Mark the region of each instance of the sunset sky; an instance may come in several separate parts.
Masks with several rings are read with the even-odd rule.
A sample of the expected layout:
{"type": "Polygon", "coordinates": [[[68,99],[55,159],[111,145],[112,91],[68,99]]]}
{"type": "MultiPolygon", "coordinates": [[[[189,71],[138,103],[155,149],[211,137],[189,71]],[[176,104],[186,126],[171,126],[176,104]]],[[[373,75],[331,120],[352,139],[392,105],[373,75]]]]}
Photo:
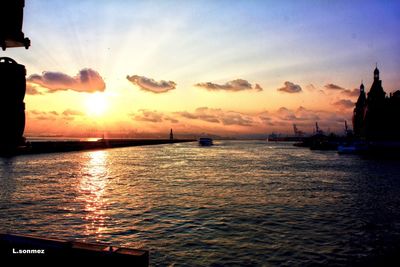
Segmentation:
{"type": "Polygon", "coordinates": [[[316,120],[324,130],[341,131],[345,119],[350,121],[354,102],[357,98],[360,84],[362,79],[368,92],[373,79],[373,71],[377,61],[386,93],[400,89],[400,1],[394,1],[177,1],[40,0],[25,0],[23,32],[32,42],[30,49],[12,48],[0,52],[0,56],[12,57],[27,68],[27,94],[25,99],[27,119],[26,135],[56,134],[97,136],[102,133],[126,134],[153,133],[168,133],[171,127],[177,133],[210,133],[224,135],[282,132],[291,134],[293,122],[305,132],[311,132],[316,120]]]}

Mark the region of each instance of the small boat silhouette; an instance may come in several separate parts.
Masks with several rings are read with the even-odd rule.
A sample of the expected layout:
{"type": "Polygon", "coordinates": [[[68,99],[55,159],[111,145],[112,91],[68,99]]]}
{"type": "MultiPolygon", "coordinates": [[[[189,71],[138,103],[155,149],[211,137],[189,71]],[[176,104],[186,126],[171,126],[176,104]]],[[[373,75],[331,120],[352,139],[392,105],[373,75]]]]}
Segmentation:
{"type": "Polygon", "coordinates": [[[200,146],[212,146],[213,144],[213,140],[211,138],[207,138],[203,137],[204,138],[200,138],[198,141],[200,146]]]}

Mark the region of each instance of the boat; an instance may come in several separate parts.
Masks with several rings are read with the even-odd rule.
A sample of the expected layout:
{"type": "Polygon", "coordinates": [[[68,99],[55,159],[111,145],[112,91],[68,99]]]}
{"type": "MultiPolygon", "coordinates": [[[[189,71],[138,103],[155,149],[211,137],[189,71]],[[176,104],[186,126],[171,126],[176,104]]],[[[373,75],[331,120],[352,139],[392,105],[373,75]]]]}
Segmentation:
{"type": "Polygon", "coordinates": [[[339,145],[337,149],[339,154],[356,154],[357,149],[356,148],[354,145],[339,145]]]}
{"type": "Polygon", "coordinates": [[[337,147],[337,150],[339,154],[364,154],[369,151],[368,150],[369,148],[367,143],[363,142],[352,142],[348,143],[342,144],[337,147]]]}
{"type": "Polygon", "coordinates": [[[213,140],[210,138],[200,138],[198,141],[200,146],[212,146],[213,144],[213,140]]]}

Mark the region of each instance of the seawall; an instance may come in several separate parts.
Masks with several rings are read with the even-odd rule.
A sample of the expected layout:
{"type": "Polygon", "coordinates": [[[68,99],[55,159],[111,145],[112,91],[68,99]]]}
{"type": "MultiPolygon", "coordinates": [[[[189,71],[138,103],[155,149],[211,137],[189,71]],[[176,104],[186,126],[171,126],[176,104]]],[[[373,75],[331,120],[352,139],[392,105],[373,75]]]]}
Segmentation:
{"type": "Polygon", "coordinates": [[[102,139],[95,141],[37,141],[27,142],[25,146],[21,146],[14,150],[10,151],[0,151],[0,154],[4,156],[11,155],[19,155],[32,154],[49,153],[66,152],[91,150],[106,149],[124,147],[138,146],[151,145],[170,144],[177,143],[192,142],[197,141],[192,139],[172,139],[174,140],[166,139],[102,139]]]}

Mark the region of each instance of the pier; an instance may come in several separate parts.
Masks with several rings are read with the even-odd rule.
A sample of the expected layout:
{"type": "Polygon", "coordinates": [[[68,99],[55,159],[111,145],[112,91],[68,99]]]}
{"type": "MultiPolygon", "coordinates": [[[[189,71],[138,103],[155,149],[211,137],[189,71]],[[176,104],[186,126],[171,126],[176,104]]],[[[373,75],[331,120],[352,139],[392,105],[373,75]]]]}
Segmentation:
{"type": "Polygon", "coordinates": [[[18,147],[12,150],[1,151],[0,155],[7,156],[48,153],[67,152],[77,151],[94,150],[116,148],[136,146],[152,145],[169,144],[189,142],[196,141],[191,139],[123,139],[100,139],[96,141],[37,141],[27,142],[26,145],[18,147]]]}
{"type": "Polygon", "coordinates": [[[28,235],[0,234],[0,255],[3,258],[26,258],[24,257],[40,259],[44,257],[54,259],[58,261],[62,260],[73,261],[77,261],[83,258],[91,260],[91,263],[103,261],[117,263],[121,260],[128,264],[130,266],[135,266],[144,267],[149,265],[149,251],[130,248],[116,247],[112,246],[108,243],[89,243],[71,240],[49,238],[45,238],[28,235]]]}

